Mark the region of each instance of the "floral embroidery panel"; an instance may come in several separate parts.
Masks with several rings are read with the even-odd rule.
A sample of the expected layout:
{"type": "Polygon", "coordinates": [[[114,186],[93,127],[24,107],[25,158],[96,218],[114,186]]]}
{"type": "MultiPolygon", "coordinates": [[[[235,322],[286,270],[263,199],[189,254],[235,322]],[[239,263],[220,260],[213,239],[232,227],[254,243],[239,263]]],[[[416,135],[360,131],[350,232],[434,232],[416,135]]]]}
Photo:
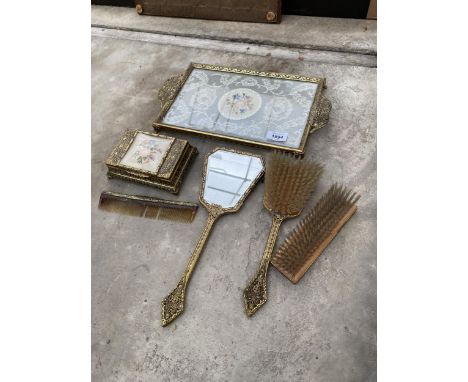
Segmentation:
{"type": "Polygon", "coordinates": [[[314,83],[265,77],[259,77],[242,74],[211,71],[203,69],[194,69],[187,80],[162,122],[166,124],[207,132],[215,133],[267,143],[273,143],[292,148],[299,148],[318,85],[314,83]],[[276,142],[271,140],[272,131],[287,137],[286,141],[276,142]]]}
{"type": "Polygon", "coordinates": [[[172,144],[173,140],[174,139],[161,137],[155,137],[142,133],[138,133],[124,157],[121,160],[120,164],[139,170],[149,171],[157,173],[166,155],[172,144]]]}
{"type": "Polygon", "coordinates": [[[229,91],[222,96],[218,103],[218,111],[225,119],[240,120],[245,119],[250,117],[257,113],[262,104],[262,99],[259,93],[246,88],[240,88],[229,91]]]}

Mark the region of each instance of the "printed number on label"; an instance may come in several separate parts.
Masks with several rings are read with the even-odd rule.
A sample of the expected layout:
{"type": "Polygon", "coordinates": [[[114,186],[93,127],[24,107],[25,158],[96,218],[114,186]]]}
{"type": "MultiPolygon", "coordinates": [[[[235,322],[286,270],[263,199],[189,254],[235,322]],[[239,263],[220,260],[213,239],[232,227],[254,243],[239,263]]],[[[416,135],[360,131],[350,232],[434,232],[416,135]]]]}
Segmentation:
{"type": "Polygon", "coordinates": [[[288,133],[284,133],[271,131],[268,131],[267,134],[267,139],[279,142],[285,142],[288,138],[288,133]]]}

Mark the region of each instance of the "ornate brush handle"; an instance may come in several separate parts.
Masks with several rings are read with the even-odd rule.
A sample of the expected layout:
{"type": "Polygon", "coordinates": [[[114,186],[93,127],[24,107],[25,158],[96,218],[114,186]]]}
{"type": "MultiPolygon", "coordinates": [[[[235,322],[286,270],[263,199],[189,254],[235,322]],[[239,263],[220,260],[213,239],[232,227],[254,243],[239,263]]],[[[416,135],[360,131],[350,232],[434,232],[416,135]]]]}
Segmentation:
{"type": "Polygon", "coordinates": [[[256,275],[245,289],[243,294],[244,296],[245,311],[248,316],[252,316],[267,300],[267,273],[270,260],[277,238],[281,224],[285,217],[278,215],[274,215],[272,225],[260,265],[256,275]]]}
{"type": "Polygon", "coordinates": [[[201,254],[208,237],[211,231],[212,226],[221,213],[218,211],[209,211],[208,218],[199,240],[191,256],[184,272],[176,288],[166,297],[162,300],[161,307],[161,323],[163,327],[170,323],[182,313],[184,309],[185,292],[192,273],[201,254]]]}

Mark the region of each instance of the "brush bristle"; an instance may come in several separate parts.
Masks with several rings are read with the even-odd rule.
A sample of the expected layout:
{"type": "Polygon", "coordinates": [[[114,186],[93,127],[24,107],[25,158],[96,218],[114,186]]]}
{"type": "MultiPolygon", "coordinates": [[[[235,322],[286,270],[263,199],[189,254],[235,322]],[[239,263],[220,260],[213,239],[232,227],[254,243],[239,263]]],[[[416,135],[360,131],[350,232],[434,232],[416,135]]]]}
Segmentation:
{"type": "Polygon", "coordinates": [[[125,195],[116,193],[107,192],[103,192],[100,197],[99,206],[100,209],[110,212],[153,219],[168,220],[189,223],[193,221],[198,208],[197,204],[185,202],[170,201],[144,196],[125,195]]]}
{"type": "Polygon", "coordinates": [[[314,162],[304,159],[297,158],[290,154],[279,152],[275,152],[268,157],[265,176],[265,184],[264,203],[265,207],[274,213],[287,216],[294,216],[299,215],[312,191],[313,191],[319,179],[322,172],[322,166],[314,162]]]}
{"type": "Polygon", "coordinates": [[[346,222],[352,217],[357,208],[356,203],[360,196],[345,187],[334,184],[315,206],[296,227],[288,236],[272,258],[271,263],[293,283],[297,283],[307,270],[313,263],[333,239],[346,222]]]}

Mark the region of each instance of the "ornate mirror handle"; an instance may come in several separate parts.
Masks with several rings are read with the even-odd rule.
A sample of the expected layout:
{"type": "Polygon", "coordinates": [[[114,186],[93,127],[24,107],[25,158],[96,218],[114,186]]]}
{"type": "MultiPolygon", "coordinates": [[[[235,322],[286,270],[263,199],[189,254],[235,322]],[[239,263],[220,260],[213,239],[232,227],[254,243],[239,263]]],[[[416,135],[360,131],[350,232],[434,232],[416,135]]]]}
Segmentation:
{"type": "Polygon", "coordinates": [[[189,260],[185,270],[176,288],[166,297],[162,300],[161,307],[161,322],[162,326],[166,326],[183,313],[184,308],[185,294],[186,289],[191,276],[201,254],[211,231],[213,225],[216,220],[223,212],[220,208],[210,207],[207,221],[197,244],[189,260]]]}

